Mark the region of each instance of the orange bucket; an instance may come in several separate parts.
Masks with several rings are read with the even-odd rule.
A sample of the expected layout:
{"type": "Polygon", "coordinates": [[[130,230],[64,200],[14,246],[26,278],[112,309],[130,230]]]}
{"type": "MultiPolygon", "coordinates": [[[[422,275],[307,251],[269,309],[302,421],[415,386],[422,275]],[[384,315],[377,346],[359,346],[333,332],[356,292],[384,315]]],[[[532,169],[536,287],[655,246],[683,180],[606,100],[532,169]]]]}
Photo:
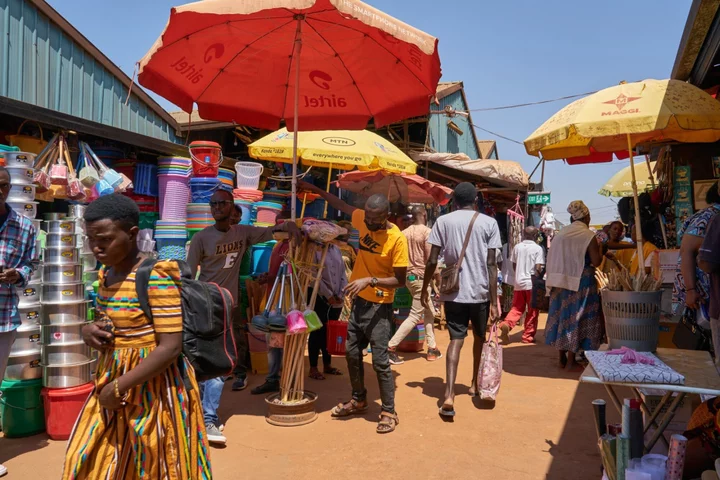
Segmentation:
{"type": "Polygon", "coordinates": [[[193,173],[194,177],[217,177],[219,172],[219,167],[223,160],[222,151],[221,147],[218,143],[209,141],[192,141],[189,146],[189,152],[192,159],[193,173]]]}

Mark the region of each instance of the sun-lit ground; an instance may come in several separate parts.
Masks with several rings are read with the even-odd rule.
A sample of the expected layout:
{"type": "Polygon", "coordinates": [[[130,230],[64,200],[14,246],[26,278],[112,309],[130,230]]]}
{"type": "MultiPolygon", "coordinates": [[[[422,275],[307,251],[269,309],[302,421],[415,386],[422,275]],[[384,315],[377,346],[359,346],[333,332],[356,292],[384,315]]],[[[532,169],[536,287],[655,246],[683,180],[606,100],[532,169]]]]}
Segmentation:
{"type": "MultiPolygon", "coordinates": [[[[542,314],[537,345],[512,344],[504,349],[504,370],[499,398],[494,406],[470,398],[467,394],[471,376],[471,340],[467,341],[462,354],[454,423],[446,423],[438,417],[438,402],[444,390],[445,359],[429,364],[422,355],[406,354],[406,364],[395,367],[397,387],[396,402],[400,424],[394,433],[382,436],[374,432],[379,409],[377,383],[368,357],[366,361],[366,378],[373,406],[366,416],[343,420],[331,419],[329,410],[350,395],[347,374],[322,381],[306,380],[306,388],[319,393],[319,418],[313,424],[294,428],[273,427],[264,421],[265,405],[262,398],[250,395],[249,391],[232,392],[227,382],[220,413],[226,423],[227,447],[212,450],[213,475],[217,479],[264,478],[321,479],[392,478],[397,479],[438,478],[592,480],[600,478],[600,461],[596,446],[591,400],[605,397],[603,387],[578,384],[579,373],[564,372],[556,367],[556,351],[544,344],[544,318],[542,314]]],[[[22,439],[0,439],[0,462],[9,468],[9,479],[59,479],[66,442],[50,441],[45,434],[22,439]]],[[[448,343],[448,333],[442,330],[437,336],[442,352],[448,343]]],[[[334,365],[346,372],[344,358],[334,358],[334,365]]],[[[258,385],[263,377],[250,376],[250,387],[258,385]]],[[[517,343],[521,338],[517,327],[510,338],[517,343]]],[[[613,420],[614,413],[608,410],[609,420],[613,420]]]]}

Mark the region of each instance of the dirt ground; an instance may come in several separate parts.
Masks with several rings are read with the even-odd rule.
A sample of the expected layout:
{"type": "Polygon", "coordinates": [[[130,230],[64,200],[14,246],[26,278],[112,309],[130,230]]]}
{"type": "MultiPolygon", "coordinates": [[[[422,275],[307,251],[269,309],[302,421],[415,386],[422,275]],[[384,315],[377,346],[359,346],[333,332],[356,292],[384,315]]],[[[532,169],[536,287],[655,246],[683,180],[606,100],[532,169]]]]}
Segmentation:
{"type": "MultiPolygon", "coordinates": [[[[275,427],[266,423],[264,398],[250,395],[249,391],[232,392],[227,382],[220,413],[226,424],[227,447],[211,449],[214,479],[266,478],[321,479],[376,477],[397,479],[438,478],[592,480],[600,478],[600,461],[595,442],[591,400],[607,397],[601,386],[578,384],[579,373],[564,372],[556,367],[556,350],[543,344],[544,314],[535,345],[521,345],[519,327],[510,335],[514,343],[504,349],[504,370],[500,393],[494,405],[470,398],[467,393],[471,377],[471,340],[467,340],[462,353],[454,423],[446,423],[436,414],[444,389],[445,359],[429,364],[422,355],[405,354],[406,363],[394,368],[397,386],[396,403],[401,423],[393,434],[381,435],[375,434],[375,423],[380,410],[377,383],[368,357],[366,361],[366,378],[370,399],[374,404],[366,416],[343,420],[331,419],[329,411],[335,404],[348,398],[350,391],[344,358],[334,358],[334,364],[346,374],[321,381],[307,380],[305,387],[318,393],[319,418],[310,425],[292,428],[275,427]]],[[[59,479],[66,442],[51,441],[45,434],[21,439],[0,438],[0,460],[9,470],[8,479],[59,479]]],[[[448,333],[442,330],[437,336],[442,352],[448,343],[448,333]]],[[[250,376],[251,388],[262,382],[262,376],[250,376]]],[[[608,408],[608,421],[617,421],[615,413],[608,408]]]]}

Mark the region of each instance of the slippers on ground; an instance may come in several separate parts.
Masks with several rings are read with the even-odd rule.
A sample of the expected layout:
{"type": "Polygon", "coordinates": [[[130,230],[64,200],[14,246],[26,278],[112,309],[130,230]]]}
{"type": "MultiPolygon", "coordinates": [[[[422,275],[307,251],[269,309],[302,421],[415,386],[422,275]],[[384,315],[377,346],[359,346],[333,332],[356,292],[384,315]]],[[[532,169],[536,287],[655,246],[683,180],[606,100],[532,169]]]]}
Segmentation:
{"type": "Polygon", "coordinates": [[[338,369],[333,367],[326,369],[324,369],[323,374],[328,375],[340,376],[344,374],[338,369]]]}
{"type": "Polygon", "coordinates": [[[449,409],[444,408],[447,406],[443,405],[439,410],[439,415],[443,417],[451,418],[455,416],[456,414],[453,406],[449,409]]]}

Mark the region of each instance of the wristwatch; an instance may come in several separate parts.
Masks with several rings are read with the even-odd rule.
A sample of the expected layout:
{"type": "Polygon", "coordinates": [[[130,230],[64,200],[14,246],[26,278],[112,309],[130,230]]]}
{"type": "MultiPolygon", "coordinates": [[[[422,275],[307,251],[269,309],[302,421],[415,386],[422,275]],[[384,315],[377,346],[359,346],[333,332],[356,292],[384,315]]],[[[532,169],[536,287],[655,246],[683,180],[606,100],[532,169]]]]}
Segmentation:
{"type": "Polygon", "coordinates": [[[374,277],[372,277],[370,284],[373,288],[377,286],[378,284],[378,279],[374,277]]]}

